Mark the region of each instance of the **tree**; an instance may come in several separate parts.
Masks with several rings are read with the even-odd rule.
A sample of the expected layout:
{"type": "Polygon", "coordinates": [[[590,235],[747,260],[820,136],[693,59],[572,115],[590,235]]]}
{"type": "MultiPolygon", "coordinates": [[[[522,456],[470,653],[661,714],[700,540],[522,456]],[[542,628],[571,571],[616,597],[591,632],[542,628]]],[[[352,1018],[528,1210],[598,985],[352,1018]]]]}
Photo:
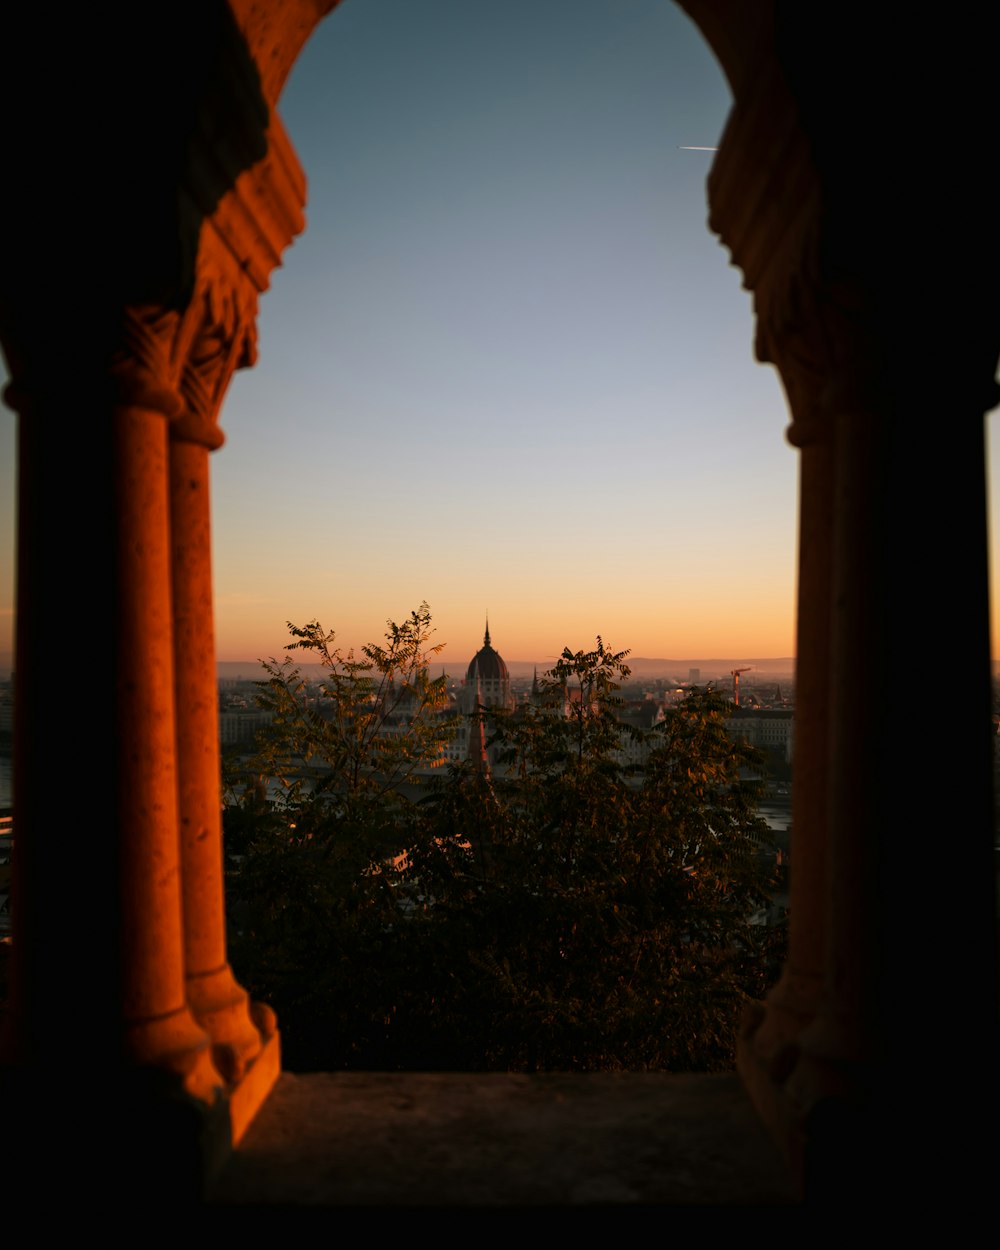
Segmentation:
{"type": "Polygon", "coordinates": [[[294,641],[285,650],[308,652],[323,673],[311,686],[291,657],[261,662],[269,678],[260,684],[258,706],[271,713],[272,723],[253,762],[266,775],[280,783],[286,791],[286,804],[303,804],[335,794],[341,807],[368,797],[381,801],[413,778],[416,769],[436,760],[455,728],[455,717],[442,716],[448,705],[446,678],[430,679],[429,664],[444,646],[429,643],[433,633],[429,607],[425,602],[401,625],[388,621],[384,644],[364,645],[361,658],[335,647],[335,632],[327,632],[317,620],[300,627],[287,623],[294,641]]]}
{"type": "Polygon", "coordinates": [[[773,967],[775,935],[748,922],[768,898],[767,826],[757,815],[759,758],[746,744],[729,741],[725,724],[730,705],[710,691],[698,690],[644,734],[618,721],[618,687],[629,674],[625,656],[598,639],[590,651],[565,650],[543,681],[538,703],[495,715],[492,736],[501,764],[492,777],[464,762],[441,770],[418,803],[386,783],[440,750],[440,733],[448,730],[435,684],[426,680],[430,617],[425,605],[399,630],[390,623],[386,648],[365,647],[363,668],[336,652],[318,624],[292,629],[294,644],[322,657],[332,714],[324,716],[306,698],[299,670],[271,661],[262,693],[276,719],[256,764],[281,780],[285,801],[260,810],[232,887],[249,918],[232,960],[250,988],[278,1008],[289,1066],[538,1070],[654,1069],[701,1070],[731,1066],[739,1016],[746,1001],[760,997],[773,967]],[[407,705],[415,732],[387,717],[402,684],[414,692],[407,705]],[[644,763],[626,764],[623,734],[642,739],[644,763]],[[385,865],[388,847],[407,851],[390,873],[385,865]]]}
{"type": "Polygon", "coordinates": [[[710,691],[697,690],[645,736],[616,717],[618,683],[629,675],[624,652],[611,651],[600,638],[591,652],[565,650],[543,684],[540,706],[499,718],[494,738],[510,771],[495,779],[499,820],[489,834],[491,871],[475,901],[475,961],[480,981],[475,993],[491,1022],[475,1045],[485,1045],[491,1066],[536,1069],[642,1068],[705,1069],[731,1065],[738,1020],[746,1001],[760,996],[774,967],[774,935],[747,922],[768,901],[773,861],[766,857],[767,825],[756,813],[762,790],[752,771],[761,761],[747,745],[730,741],[725,728],[729,705],[710,691]],[[622,735],[644,737],[648,753],[645,765],[626,765],[622,735]]]}
{"type": "MultiPolygon", "coordinates": [[[[287,623],[293,640],[285,650],[306,653],[321,672],[312,682],[291,656],[262,662],[267,678],[259,684],[258,705],[272,715],[268,729],[259,735],[257,751],[230,776],[225,821],[231,912],[236,921],[231,938],[231,957],[252,993],[281,1009],[286,1046],[309,1053],[312,1033],[327,1026],[331,1005],[357,1000],[353,969],[366,969],[367,999],[376,1018],[381,1011],[377,980],[386,972],[386,950],[395,943],[401,905],[414,902],[417,889],[411,854],[426,872],[428,861],[466,853],[462,848],[437,846],[434,855],[418,855],[416,843],[425,831],[409,794],[421,784],[420,772],[438,766],[458,719],[449,713],[445,677],[430,679],[429,664],[443,647],[432,643],[431,616],[425,602],[400,625],[389,620],[383,643],[344,653],[317,620],[302,627],[287,623]]],[[[364,1032],[359,1020],[333,1020],[346,1034],[364,1032]]]]}

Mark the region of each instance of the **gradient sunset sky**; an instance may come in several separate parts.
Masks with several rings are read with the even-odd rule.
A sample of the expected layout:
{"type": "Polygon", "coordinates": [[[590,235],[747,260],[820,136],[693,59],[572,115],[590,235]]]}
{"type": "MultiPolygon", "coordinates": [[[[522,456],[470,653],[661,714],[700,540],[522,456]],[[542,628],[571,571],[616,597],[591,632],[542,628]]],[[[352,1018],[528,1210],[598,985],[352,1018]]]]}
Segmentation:
{"type": "MultiPolygon", "coordinates": [[[[705,180],[713,155],[681,146],[717,144],[731,100],[721,72],[689,19],[666,0],[345,0],[309,41],[278,107],[308,177],[307,232],[292,245],[260,304],[258,365],[234,379],[220,419],[228,442],[212,459],[218,658],[243,661],[282,653],[287,622],[319,618],[347,646],[362,644],[428,600],[449,662],[464,664],[480,644],[487,611],[494,644],[508,660],[545,661],[563,648],[590,647],[596,634],[636,656],[762,658],[794,655],[797,454],[783,439],[789,416],[776,372],[753,361],[751,303],[725,251],[707,229],[705,180]]],[[[2,468],[0,653],[10,650],[14,417],[4,408],[0,429],[2,468]]]]}

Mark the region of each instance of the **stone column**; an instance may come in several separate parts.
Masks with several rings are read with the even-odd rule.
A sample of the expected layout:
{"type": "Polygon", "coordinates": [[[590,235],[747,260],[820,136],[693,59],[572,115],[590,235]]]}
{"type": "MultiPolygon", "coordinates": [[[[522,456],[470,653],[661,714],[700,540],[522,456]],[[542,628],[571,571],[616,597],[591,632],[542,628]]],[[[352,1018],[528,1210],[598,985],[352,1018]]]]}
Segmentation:
{"type": "Polygon", "coordinates": [[[6,398],[20,413],[17,773],[15,783],[14,975],[3,1055],[14,1065],[51,1070],[57,1056],[88,1072],[88,1081],[60,1091],[59,1102],[114,1100],[140,1070],[207,1107],[216,1103],[223,1082],[212,1062],[208,1036],[194,1020],[186,1001],[177,825],[172,601],[168,485],[168,424],[181,410],[175,364],[183,330],[179,314],[147,306],[114,311],[98,307],[61,359],[53,359],[52,331],[43,319],[26,321],[4,340],[14,380],[6,398]],[[64,713],[71,708],[78,727],[71,736],[57,731],[64,713]],[[81,397],[74,419],[58,423],[78,391],[81,397]]]}
{"type": "Polygon", "coordinates": [[[221,1081],[209,1062],[207,1038],[191,1017],[185,994],[177,835],[176,777],[174,755],[173,665],[165,657],[173,649],[169,601],[169,551],[165,524],[167,451],[163,415],[131,406],[116,414],[120,483],[120,515],[127,526],[119,549],[120,566],[138,593],[122,604],[118,766],[123,938],[123,1022],[126,1053],[136,1065],[163,1066],[181,1073],[189,1091],[211,1102],[221,1081]]]}
{"type": "Polygon", "coordinates": [[[204,300],[207,324],[201,326],[185,367],[181,384],[187,408],[171,425],[170,469],[180,833],[184,910],[184,944],[188,1004],[212,1039],[215,1062],[231,1087],[239,1083],[262,1050],[262,1032],[277,1045],[273,1016],[265,1007],[254,1011],[245,992],[237,983],[227,960],[220,792],[220,760],[212,587],[209,488],[209,453],[224,442],[215,416],[235,366],[253,364],[253,292],[245,317],[228,329],[210,324],[210,301],[204,300]]]}
{"type": "Polygon", "coordinates": [[[835,462],[835,425],[821,408],[822,380],[814,361],[793,350],[801,345],[790,332],[781,353],[783,379],[793,418],[786,437],[800,451],[795,702],[795,745],[790,852],[788,947],[782,976],[764,1003],[746,1013],[738,1051],[738,1066],[751,1092],[766,1117],[784,1123],[784,1132],[796,1134],[780,1089],[799,1056],[798,1037],[817,1011],[823,989],[827,927],[826,868],[829,790],[828,779],[830,689],[829,663],[833,533],[831,521],[835,462]]]}
{"type": "Polygon", "coordinates": [[[234,370],[254,364],[256,304],[285,248],[304,227],[305,178],[278,117],[270,113],[265,158],[240,174],[203,223],[199,239],[192,304],[184,315],[188,331],[180,373],[183,408],[171,426],[171,495],[178,718],[177,727],[187,1000],[199,1022],[210,1033],[215,1060],[225,1078],[231,1140],[237,1143],[280,1073],[280,1043],[273,1011],[263,1004],[252,1003],[235,980],[226,955],[216,663],[214,641],[209,500],[209,452],[222,444],[217,417],[234,370]]]}
{"type": "Polygon", "coordinates": [[[166,373],[180,322],[175,314],[128,312],[128,344],[115,366],[123,390],[113,413],[117,531],[118,615],[116,676],[119,716],[117,737],[121,894],[123,938],[122,995],[126,1052],[135,1065],[167,1068],[182,1075],[186,1090],[208,1102],[214,1101],[222,1082],[211,1061],[208,1038],[191,1016],[186,994],[177,816],[177,776],[175,751],[174,656],[170,529],[168,423],[182,408],[177,392],[156,378],[154,371],[166,373]]]}
{"type": "Polygon", "coordinates": [[[273,1012],[263,1004],[251,1003],[234,977],[226,956],[217,692],[213,620],[208,455],[223,442],[216,419],[234,370],[254,364],[257,302],[292,238],[304,228],[305,179],[279,118],[272,112],[268,118],[266,155],[239,175],[203,221],[199,238],[191,304],[185,311],[186,338],[178,374],[183,404],[173,424],[170,458],[173,572],[178,716],[176,746],[179,765],[180,829],[183,890],[186,991],[193,1014],[210,1035],[215,1059],[224,1077],[232,1142],[237,1143],[280,1073],[280,1044],[273,1012]]]}
{"type": "Polygon", "coordinates": [[[827,860],[829,818],[830,625],[833,591],[833,503],[837,428],[826,407],[830,350],[819,308],[819,262],[817,245],[822,206],[819,183],[785,83],[769,61],[749,81],[731,116],[709,180],[710,224],[729,248],[755,297],[757,358],[778,367],[793,418],[786,437],[800,452],[799,483],[795,733],[790,859],[788,952],[782,975],[766,1001],[747,1010],[738,1046],[737,1065],[754,1104],[794,1165],[801,1152],[801,1125],[797,1108],[789,1102],[785,1084],[799,1057],[799,1036],[817,1012],[824,986],[828,927],[827,860]]]}
{"type": "MultiPolygon", "coordinates": [[[[984,1181],[982,1152],[965,1127],[972,1108],[995,1088],[995,908],[992,891],[988,681],[989,659],[983,412],[996,401],[992,378],[958,366],[961,349],[926,357],[918,370],[886,346],[894,340],[884,326],[919,328],[912,306],[858,290],[831,371],[827,400],[837,425],[830,723],[829,851],[826,868],[827,930],[824,991],[819,1011],[799,1039],[801,1055],[787,1082],[787,1096],[803,1129],[802,1181],[811,1196],[834,1203],[845,1189],[859,1201],[928,1185],[975,1185],[984,1181]],[[892,1151],[894,1178],[886,1177],[885,1151],[892,1151]]],[[[943,310],[925,309],[922,317],[936,319],[943,310]]]]}
{"type": "MultiPolygon", "coordinates": [[[[104,1182],[120,1193],[192,1194],[242,1132],[279,1070],[272,1018],[250,1014],[225,965],[221,873],[208,862],[219,853],[214,664],[176,711],[175,646],[203,628],[208,586],[204,431],[188,428],[193,414],[181,379],[204,363],[196,342],[207,326],[240,357],[247,340],[233,293],[248,285],[253,306],[287,245],[303,229],[304,177],[273,106],[282,74],[319,14],[285,15],[301,32],[279,57],[287,26],[226,4],[182,7],[156,41],[137,42],[129,56],[82,26],[50,77],[58,114],[86,103],[86,140],[70,152],[55,146],[44,109],[19,128],[7,160],[13,181],[32,191],[11,201],[0,278],[0,340],[13,380],[5,395],[19,417],[14,858],[9,1008],[0,1021],[1,1101],[19,1175],[33,1181],[80,1125],[102,1125],[101,1142],[72,1169],[88,1199],[104,1182]],[[182,863],[180,820],[190,829],[191,867],[182,863]],[[65,222],[38,211],[39,203],[65,207],[65,222]]],[[[46,35],[40,18],[17,21],[14,44],[29,62],[46,35]]],[[[202,655],[213,655],[209,620],[202,655]]]]}
{"type": "Polygon", "coordinates": [[[780,368],[794,417],[790,437],[801,449],[800,566],[790,952],[784,975],[765,1005],[751,1013],[739,1052],[740,1071],[765,1121],[786,1151],[808,1199],[867,1218],[874,1204],[900,1210],[931,1196],[962,1205],[994,1184],[975,1112],[996,1106],[998,1027],[991,698],[983,415],[997,400],[999,262],[989,245],[990,175],[980,156],[996,139],[988,40],[967,26],[904,32],[890,15],[843,14],[816,40],[802,5],[744,5],[736,25],[713,4],[681,0],[710,40],[728,74],[736,101],[709,181],[710,219],[754,293],[760,358],[780,368]],[[928,163],[926,138],[948,116],[956,137],[946,177],[928,163]],[[926,91],[927,56],[951,68],[945,90],[926,91]],[[881,146],[857,141],[871,127],[892,139],[881,146]],[[901,66],[890,98],[884,86],[889,65],[901,66]]]}
{"type": "Polygon", "coordinates": [[[757,354],[779,366],[793,415],[789,439],[802,448],[790,947],[784,975],[766,1003],[749,1013],[737,1060],[747,1088],[809,1194],[834,1203],[843,1191],[862,1201],[886,1185],[884,1154],[893,1152],[897,1175],[929,1183],[934,1165],[956,1178],[978,1166],[960,1119],[976,1101],[975,1083],[994,1089],[996,949],[993,889],[986,526],[983,414],[995,401],[996,344],[965,318],[955,294],[963,285],[950,269],[924,267],[884,240],[852,202],[832,203],[779,81],[765,78],[732,115],[710,184],[713,221],[744,270],[758,313],[757,354]],[[963,1020],[960,1058],[951,1009],[928,1006],[929,969],[947,968],[947,993],[963,1020]],[[955,1144],[945,1159],[938,1146],[943,1139],[955,1144]],[[935,917],[947,917],[945,940],[935,917]]]}

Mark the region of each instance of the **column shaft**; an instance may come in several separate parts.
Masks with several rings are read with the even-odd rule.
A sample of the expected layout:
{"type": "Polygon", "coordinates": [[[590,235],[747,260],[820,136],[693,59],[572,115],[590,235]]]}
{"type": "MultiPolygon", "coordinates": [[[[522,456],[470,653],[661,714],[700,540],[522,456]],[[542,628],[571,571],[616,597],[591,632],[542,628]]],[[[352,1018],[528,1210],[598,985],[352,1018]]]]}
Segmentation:
{"type": "Polygon", "coordinates": [[[941,428],[940,413],[961,405],[945,386],[929,382],[921,395],[902,377],[896,394],[885,382],[858,398],[856,383],[868,362],[858,361],[838,414],[832,643],[831,728],[826,975],[821,1009],[800,1038],[802,1057],[788,1081],[788,1092],[811,1136],[804,1163],[807,1188],[819,1176],[831,1202],[841,1187],[872,1194],[884,1187],[882,1141],[890,1140],[906,1184],[938,1183],[941,1174],[970,1179],[981,1165],[962,1125],[980,1093],[995,1087],[996,1000],[995,905],[992,897],[988,609],[982,416],[969,410],[941,428]]]}
{"type": "Polygon", "coordinates": [[[116,681],[118,704],[117,744],[123,946],[122,993],[126,1052],[134,1062],[181,1069],[189,1092],[211,1102],[221,1081],[210,1060],[207,1037],[193,1021],[185,996],[175,754],[174,675],[168,489],[168,423],[161,413],[129,405],[114,413],[118,584],[116,681]]]}
{"type": "Polygon", "coordinates": [[[170,472],[176,668],[177,744],[181,854],[183,868],[184,940],[188,1003],[214,1043],[216,1061],[231,1082],[261,1050],[261,1036],[250,1017],[248,996],[236,982],[227,961],[220,793],[220,761],[212,593],[209,491],[209,454],[206,445],[175,436],[170,445],[170,472]]]}
{"type": "Polygon", "coordinates": [[[767,1083],[770,1091],[758,1093],[758,1101],[770,1102],[798,1056],[797,1036],[816,1012],[822,990],[825,966],[829,719],[829,652],[832,563],[832,508],[834,457],[830,432],[799,424],[793,426],[788,437],[801,446],[798,564],[795,751],[793,777],[788,949],[783,974],[762,1008],[750,1014],[741,1043],[740,1067],[751,1086],[767,1083]],[[758,1064],[767,1074],[754,1075],[758,1064]]]}

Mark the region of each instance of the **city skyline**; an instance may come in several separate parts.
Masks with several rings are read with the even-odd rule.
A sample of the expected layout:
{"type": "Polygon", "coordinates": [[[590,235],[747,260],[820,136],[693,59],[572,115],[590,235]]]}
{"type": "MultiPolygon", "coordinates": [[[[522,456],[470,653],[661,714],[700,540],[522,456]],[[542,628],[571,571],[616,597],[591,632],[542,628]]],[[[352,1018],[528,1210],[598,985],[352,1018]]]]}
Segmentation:
{"type": "MultiPolygon", "coordinates": [[[[220,417],[227,443],[212,460],[217,649],[219,660],[245,662],[283,653],[287,623],[319,619],[348,648],[379,640],[385,625],[427,601],[450,665],[478,649],[486,615],[508,661],[555,658],[563,646],[587,649],[596,636],[637,656],[794,656],[797,454],[783,439],[789,416],[777,374],[754,361],[752,305],[727,254],[706,226],[705,180],[731,101],[722,74],[686,15],[663,0],[558,0],[490,6],[451,0],[346,0],[321,26],[297,63],[278,108],[308,178],[307,231],[290,248],[259,306],[259,363],[235,377],[220,417]]],[[[0,588],[0,659],[11,650],[14,415],[3,409],[3,576],[0,588]]]]}

